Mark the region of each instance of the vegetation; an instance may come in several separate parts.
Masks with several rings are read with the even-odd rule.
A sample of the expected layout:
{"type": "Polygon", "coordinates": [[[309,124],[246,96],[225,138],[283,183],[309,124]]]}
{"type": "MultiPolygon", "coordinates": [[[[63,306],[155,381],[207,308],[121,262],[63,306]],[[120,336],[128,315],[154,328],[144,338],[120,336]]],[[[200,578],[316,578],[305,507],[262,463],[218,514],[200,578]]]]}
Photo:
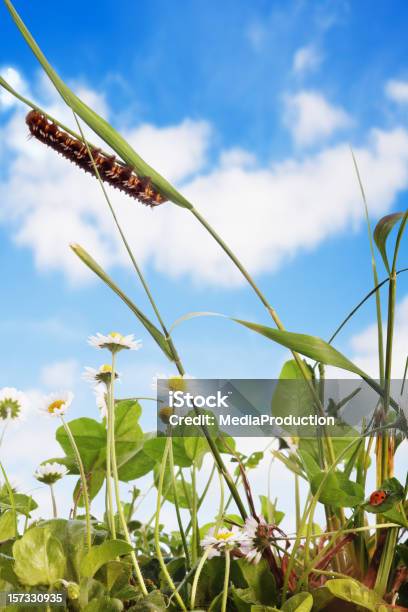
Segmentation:
{"type": "MultiPolygon", "coordinates": [[[[31,514],[38,506],[33,498],[13,489],[2,464],[3,485],[0,491],[0,591],[65,592],[67,610],[102,611],[194,610],[267,612],[275,610],[296,611],[349,609],[384,610],[393,607],[408,608],[408,544],[403,540],[407,527],[407,483],[401,483],[394,477],[394,455],[407,433],[407,423],[398,397],[391,397],[391,380],[399,250],[408,218],[408,212],[395,213],[380,220],[372,234],[368,223],[372,252],[374,287],[371,294],[377,301],[380,385],[330,344],[318,338],[286,331],[280,318],[236,256],[188,200],[143,161],[120,134],[75,95],[52,69],[9,0],[4,0],[20,32],[66,104],[71,108],[78,128],[77,138],[84,142],[92,159],[91,144],[85,142],[80,121],[85,123],[140,176],[150,177],[157,192],[195,216],[239,269],[272,318],[271,327],[235,319],[237,323],[289,349],[293,354],[281,373],[282,379],[299,378],[306,382],[314,410],[324,412],[324,365],[332,365],[357,374],[379,394],[375,420],[367,424],[363,435],[335,440],[327,435],[317,439],[284,441],[272,455],[294,474],[296,519],[295,536],[288,536],[278,527],[283,517],[268,494],[254,501],[248,475],[257,466],[264,453],[238,454],[233,440],[204,429],[201,437],[162,437],[141,431],[139,420],[142,408],[139,399],[118,399],[114,388],[120,351],[139,348],[133,337],[116,333],[94,336],[90,342],[104,351],[110,362],[88,375],[99,388],[103,417],[100,421],[82,417],[68,422],[65,415],[73,398],[68,394],[44,398],[44,411],[61,422],[55,434],[63,456],[46,459],[36,472],[37,479],[51,487],[53,519],[32,521],[31,514]],[[133,485],[129,501],[120,500],[120,483],[132,483],[148,473],[157,492],[157,506],[150,522],[141,525],[137,510],[141,492],[133,485]],[[52,485],[66,474],[79,476],[73,492],[73,509],[69,519],[59,518],[52,485]],[[217,512],[206,525],[199,524],[198,515],[212,480],[219,476],[219,502],[217,512]],[[388,292],[385,338],[374,249],[378,249],[388,273],[388,292]],[[164,501],[174,504],[179,530],[168,534],[159,520],[164,501]],[[105,491],[106,510],[102,518],[92,515],[92,501],[101,490],[105,491]],[[213,471],[199,476],[208,480],[199,492],[197,483],[205,454],[211,455],[213,471]],[[367,471],[374,464],[378,487],[375,495],[366,490],[367,471]],[[318,526],[314,520],[318,503],[325,509],[326,525],[318,526]],[[309,494],[303,505],[298,491],[300,478],[309,484],[309,494]],[[180,511],[187,508],[190,522],[184,524],[180,511]],[[313,369],[305,359],[315,361],[313,369]]],[[[73,252],[120,298],[175,367],[175,375],[168,380],[169,389],[181,389],[186,383],[183,361],[122,231],[93,159],[102,192],[138,277],[149,298],[155,318],[154,324],[80,245],[72,244],[73,252]]],[[[6,388],[0,398],[0,418],[11,419],[23,400],[15,391],[6,388]]],[[[0,79],[0,84],[31,108],[47,114],[0,79]]],[[[29,609],[54,610],[52,602],[29,609]]],[[[26,609],[23,603],[13,609],[26,609]]]]}

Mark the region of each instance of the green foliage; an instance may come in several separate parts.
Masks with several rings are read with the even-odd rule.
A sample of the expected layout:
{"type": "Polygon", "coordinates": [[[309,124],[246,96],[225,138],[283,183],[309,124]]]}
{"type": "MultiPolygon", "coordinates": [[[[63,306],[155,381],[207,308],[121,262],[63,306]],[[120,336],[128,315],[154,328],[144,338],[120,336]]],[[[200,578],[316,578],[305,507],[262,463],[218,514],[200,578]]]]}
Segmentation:
{"type": "Polygon", "coordinates": [[[64,577],[66,566],[66,558],[61,544],[58,539],[54,537],[49,529],[45,526],[34,527],[27,531],[21,539],[16,541],[13,546],[13,553],[15,561],[14,570],[22,583],[30,586],[41,585],[46,585],[51,586],[58,580],[64,577]]]}
{"type": "Polygon", "coordinates": [[[80,568],[81,570],[81,575],[88,578],[92,578],[101,567],[110,561],[112,561],[117,557],[127,554],[132,551],[132,547],[127,542],[119,540],[109,540],[97,546],[93,546],[82,559],[80,568]]]}
{"type": "Polygon", "coordinates": [[[374,239],[378,249],[381,255],[385,266],[389,274],[391,273],[387,252],[387,241],[390,234],[392,230],[398,222],[404,217],[405,213],[401,212],[397,212],[388,215],[380,219],[376,226],[374,233],[374,239]]]}
{"type": "Polygon", "coordinates": [[[315,594],[315,607],[316,611],[325,609],[329,603],[336,599],[347,602],[355,606],[375,612],[386,612],[386,606],[380,596],[374,591],[364,586],[360,583],[350,578],[351,579],[334,579],[328,580],[322,588],[317,590],[315,594]]]}
{"type": "Polygon", "coordinates": [[[326,504],[334,508],[347,508],[355,507],[362,503],[364,496],[364,490],[362,486],[349,480],[345,474],[339,471],[328,473],[322,471],[313,476],[311,483],[312,494],[316,494],[323,480],[325,481],[318,498],[321,503],[326,504]]]}

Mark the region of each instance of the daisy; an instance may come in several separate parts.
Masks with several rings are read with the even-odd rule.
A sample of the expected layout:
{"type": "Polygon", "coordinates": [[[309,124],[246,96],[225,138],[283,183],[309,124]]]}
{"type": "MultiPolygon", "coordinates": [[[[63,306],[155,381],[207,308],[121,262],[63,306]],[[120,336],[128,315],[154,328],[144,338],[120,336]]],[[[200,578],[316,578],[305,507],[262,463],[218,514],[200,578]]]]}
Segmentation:
{"type": "Polygon", "coordinates": [[[157,390],[159,380],[163,380],[167,381],[167,385],[169,390],[176,391],[186,391],[188,386],[187,380],[195,379],[194,377],[188,374],[180,375],[168,375],[159,373],[155,375],[152,380],[152,389],[157,390]]]}
{"type": "Polygon", "coordinates": [[[243,531],[243,542],[241,548],[247,561],[254,564],[258,564],[262,558],[263,552],[275,541],[274,532],[277,528],[278,529],[276,525],[268,524],[263,516],[260,516],[258,521],[253,517],[246,517],[245,524],[243,531]]]}
{"type": "Polygon", "coordinates": [[[53,393],[43,397],[40,406],[40,410],[45,413],[51,416],[63,416],[66,412],[72,402],[74,397],[72,392],[61,392],[57,393],[53,393]]]}
{"type": "Polygon", "coordinates": [[[16,420],[20,417],[27,407],[29,402],[27,396],[23,393],[14,388],[6,387],[0,389],[0,419],[6,421],[12,421],[16,420]]]}
{"type": "Polygon", "coordinates": [[[223,528],[219,529],[215,534],[215,527],[211,528],[202,540],[201,545],[208,553],[207,558],[210,559],[217,556],[221,556],[222,552],[226,550],[230,550],[241,547],[240,545],[243,540],[243,534],[235,525],[231,529],[223,528]]]}
{"type": "Polygon", "coordinates": [[[96,405],[100,410],[102,418],[107,418],[108,412],[107,403],[106,390],[106,386],[100,382],[99,384],[95,386],[93,390],[95,395],[96,405]]]}
{"type": "Polygon", "coordinates": [[[39,466],[34,474],[34,476],[38,481],[48,485],[52,485],[66,475],[68,471],[65,466],[57,463],[46,463],[39,466]]]}
{"type": "MultiPolygon", "coordinates": [[[[108,364],[104,364],[97,369],[90,367],[85,367],[83,375],[83,379],[94,384],[102,383],[110,383],[112,374],[112,366],[108,364]]],[[[115,371],[115,379],[119,379],[119,373],[115,371]]]]}
{"type": "Polygon", "coordinates": [[[106,348],[112,352],[117,352],[123,349],[137,350],[141,348],[142,344],[140,340],[135,340],[134,334],[127,335],[125,336],[117,332],[112,332],[107,335],[105,335],[98,333],[94,336],[89,336],[88,343],[92,346],[101,349],[106,348]]]}

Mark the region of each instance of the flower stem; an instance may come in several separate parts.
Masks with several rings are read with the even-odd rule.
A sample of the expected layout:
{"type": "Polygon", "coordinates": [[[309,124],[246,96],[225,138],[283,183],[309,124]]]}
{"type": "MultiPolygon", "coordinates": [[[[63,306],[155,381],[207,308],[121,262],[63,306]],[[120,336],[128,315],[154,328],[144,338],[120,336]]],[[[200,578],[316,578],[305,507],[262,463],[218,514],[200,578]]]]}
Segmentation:
{"type": "Polygon", "coordinates": [[[4,478],[6,486],[10,501],[10,505],[13,513],[14,523],[14,533],[15,537],[18,537],[18,524],[16,507],[15,502],[14,493],[8,478],[6,472],[2,463],[0,461],[0,468],[4,478]]]}
{"type": "Polygon", "coordinates": [[[84,467],[78,448],[73,435],[68,425],[65,421],[62,415],[60,415],[61,421],[66,432],[75,455],[78,466],[80,473],[81,482],[82,488],[82,493],[84,501],[86,520],[86,544],[88,549],[90,549],[92,544],[91,533],[90,508],[88,490],[84,467]]]}
{"type": "Polygon", "coordinates": [[[161,462],[157,492],[157,500],[154,533],[154,538],[156,554],[163,574],[179,605],[183,611],[187,612],[187,609],[180,595],[177,591],[173,581],[169,573],[163,557],[160,545],[160,518],[161,504],[164,480],[165,473],[170,446],[172,442],[171,437],[167,437],[165,446],[161,462]]]}
{"type": "Polygon", "coordinates": [[[177,483],[175,475],[174,465],[173,446],[173,442],[171,437],[171,443],[169,447],[169,463],[170,473],[172,481],[172,485],[174,501],[179,530],[186,559],[186,568],[188,572],[190,569],[190,559],[187,541],[182,521],[181,516],[178,497],[177,487],[177,483]]]}
{"type": "Polygon", "coordinates": [[[221,612],[227,612],[227,603],[229,586],[230,568],[230,552],[227,548],[225,551],[225,571],[224,580],[223,593],[221,607],[221,612]]]}
{"type": "Polygon", "coordinates": [[[57,507],[56,502],[54,489],[52,484],[49,485],[50,489],[51,499],[52,502],[53,518],[56,519],[58,515],[57,512],[57,507]]]}
{"type": "MultiPolygon", "coordinates": [[[[112,363],[111,378],[109,390],[109,406],[108,411],[111,417],[110,440],[110,448],[115,494],[117,509],[121,526],[125,536],[126,541],[132,546],[133,546],[127,525],[127,523],[120,497],[118,470],[117,466],[115,442],[115,425],[114,402],[115,359],[115,352],[112,350],[112,363]]],[[[148,593],[134,549],[130,554],[131,556],[133,566],[139,586],[145,598],[148,594],[148,593]]]]}
{"type": "Polygon", "coordinates": [[[109,528],[112,538],[116,540],[116,528],[113,504],[112,481],[111,483],[112,469],[111,463],[112,457],[112,452],[111,448],[112,444],[112,432],[114,420],[114,402],[111,401],[112,395],[111,384],[107,386],[108,395],[107,410],[107,440],[106,463],[106,511],[109,528]]]}
{"type": "Polygon", "coordinates": [[[191,591],[190,602],[190,610],[194,610],[195,606],[195,602],[198,584],[201,573],[208,556],[211,550],[211,546],[204,551],[204,552],[199,562],[195,573],[191,591]]]}

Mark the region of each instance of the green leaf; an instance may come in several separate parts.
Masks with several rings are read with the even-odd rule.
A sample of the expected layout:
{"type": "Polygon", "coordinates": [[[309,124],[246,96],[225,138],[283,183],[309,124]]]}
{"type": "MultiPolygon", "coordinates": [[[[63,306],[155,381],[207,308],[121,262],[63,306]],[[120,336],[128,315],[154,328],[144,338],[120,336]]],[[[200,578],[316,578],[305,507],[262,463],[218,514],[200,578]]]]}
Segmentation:
{"type": "Polygon", "coordinates": [[[5,0],[8,9],[22,35],[44,70],[67,105],[84,120],[92,130],[97,134],[128,164],[134,168],[138,175],[145,177],[149,177],[157,189],[170,200],[182,207],[191,209],[192,205],[165,179],[142,159],[122,136],[107,122],[75,95],[72,91],[61,79],[49,63],[29,31],[9,0],[5,0]]]}
{"type": "Polygon", "coordinates": [[[141,413],[141,408],[137,401],[131,400],[123,400],[115,403],[115,444],[118,466],[123,464],[141,450],[144,438],[142,429],[138,423],[139,417],[141,413]]]}
{"type": "MultiPolygon", "coordinates": [[[[85,543],[86,537],[86,524],[84,520],[50,519],[52,520],[42,521],[38,524],[59,541],[63,549],[67,563],[65,574],[65,579],[76,582],[80,581],[80,566],[82,559],[86,552],[86,547],[85,543]]],[[[95,530],[93,533],[93,543],[100,543],[105,535],[102,530],[95,530]]]]}
{"type": "Polygon", "coordinates": [[[2,513],[0,517],[0,543],[6,540],[11,539],[15,536],[15,525],[14,514],[12,510],[7,511],[2,513]]]}
{"type": "Polygon", "coordinates": [[[74,244],[70,247],[78,257],[115,293],[119,296],[122,300],[135,315],[152,337],[164,353],[169,360],[174,361],[174,357],[167,341],[164,336],[146,316],[114,282],[95,260],[78,244],[74,244]]]}
{"type": "Polygon", "coordinates": [[[105,596],[98,599],[92,599],[86,606],[83,610],[83,612],[121,612],[124,608],[123,603],[119,599],[108,597],[110,596],[105,596]]]}
{"type": "MultiPolygon", "coordinates": [[[[297,363],[293,360],[289,360],[284,364],[274,390],[271,406],[271,412],[274,417],[285,417],[289,414],[298,417],[307,416],[316,412],[315,404],[310,389],[308,381],[304,379],[297,363]]],[[[287,431],[288,435],[297,436],[299,432],[297,427],[292,427],[287,431]]],[[[316,429],[311,427],[309,435],[314,435],[316,429]]],[[[302,435],[307,435],[303,426],[302,435]]]]}
{"type": "MultiPolygon", "coordinates": [[[[182,508],[191,508],[192,492],[192,488],[191,483],[182,481],[181,479],[176,479],[176,489],[179,506],[182,508]]],[[[172,503],[174,503],[174,494],[173,490],[172,477],[169,464],[167,464],[166,467],[164,479],[164,484],[163,488],[165,493],[163,493],[166,499],[172,503]]],[[[157,488],[159,477],[160,465],[156,465],[154,469],[154,481],[157,488]]]]}
{"type": "Polygon", "coordinates": [[[274,329],[269,327],[237,319],[231,319],[236,322],[282,345],[291,350],[299,353],[316,361],[355,373],[363,377],[368,377],[365,373],[347,358],[329,344],[320,338],[313,336],[274,329]]]}
{"type": "Polygon", "coordinates": [[[133,550],[131,545],[122,540],[111,540],[105,542],[98,546],[93,546],[82,560],[80,568],[81,570],[81,574],[85,577],[92,578],[101,567],[110,561],[116,559],[116,557],[128,554],[133,550]]]}
{"type": "Polygon", "coordinates": [[[311,594],[305,592],[301,592],[288,599],[285,603],[282,608],[282,612],[310,612],[313,606],[313,598],[311,594]]]}
{"type": "MultiPolygon", "coordinates": [[[[149,438],[145,443],[143,449],[146,454],[157,462],[160,463],[162,459],[166,442],[166,438],[163,436],[149,438]]],[[[191,459],[187,456],[183,438],[173,437],[173,452],[175,465],[182,467],[190,467],[192,463],[191,459]]]]}
{"type": "Polygon", "coordinates": [[[319,495],[319,501],[324,504],[335,508],[348,507],[357,507],[364,499],[364,489],[360,484],[352,482],[340,471],[334,472],[328,474],[322,471],[314,476],[311,481],[311,491],[315,495],[323,479],[325,479],[323,487],[319,495]]]}
{"type": "Polygon", "coordinates": [[[159,590],[154,590],[147,595],[143,600],[137,602],[130,610],[130,612],[162,612],[167,609],[166,606],[166,602],[162,594],[159,590]]]}
{"type": "Polygon", "coordinates": [[[316,598],[317,610],[321,609],[320,602],[325,607],[329,598],[337,598],[373,612],[378,612],[383,601],[375,591],[364,586],[360,583],[350,578],[351,579],[332,579],[327,581],[323,587],[315,592],[317,596],[316,598]]]}
{"type": "Polygon", "coordinates": [[[284,519],[285,513],[277,510],[275,505],[267,496],[263,495],[258,495],[261,503],[261,513],[266,519],[268,523],[273,523],[277,525],[284,519]]]}
{"type": "Polygon", "coordinates": [[[256,604],[251,606],[251,612],[279,612],[279,609],[274,607],[265,605],[256,604]]]}
{"type": "Polygon", "coordinates": [[[239,559],[237,562],[248,585],[254,592],[257,602],[268,605],[275,602],[277,598],[277,592],[275,582],[265,559],[261,559],[260,563],[256,565],[249,564],[245,559],[239,559]]]}
{"type": "Polygon", "coordinates": [[[128,482],[139,478],[147,474],[153,469],[156,462],[142,449],[118,468],[118,474],[121,481],[128,482]]]}
{"type": "Polygon", "coordinates": [[[233,602],[237,611],[238,612],[251,612],[251,607],[255,600],[255,596],[251,588],[243,589],[239,589],[233,588],[231,591],[233,602]]]}
{"type": "Polygon", "coordinates": [[[29,586],[44,585],[50,586],[60,579],[64,578],[66,566],[66,559],[61,544],[46,528],[37,526],[30,529],[24,534],[22,538],[14,543],[13,548],[13,554],[15,561],[15,565],[14,570],[22,583],[29,586]]]}
{"type": "Polygon", "coordinates": [[[389,274],[391,272],[386,249],[387,241],[389,235],[397,222],[404,216],[404,212],[399,212],[387,215],[380,219],[375,228],[374,233],[374,239],[382,257],[385,266],[389,274]]]}
{"type": "MultiPolygon", "coordinates": [[[[86,417],[82,417],[69,422],[68,425],[73,435],[83,462],[86,471],[90,471],[94,465],[99,455],[101,450],[105,448],[106,444],[106,431],[103,425],[99,422],[93,419],[86,417]]],[[[74,452],[66,432],[63,426],[60,426],[56,433],[56,438],[68,457],[74,457],[74,452]]]]}
{"type": "MultiPolygon", "coordinates": [[[[38,505],[32,497],[27,495],[18,493],[14,493],[14,501],[15,507],[15,511],[26,516],[30,516],[30,513],[38,507],[38,505]]],[[[11,508],[10,500],[8,495],[6,496],[0,496],[0,510],[7,510],[11,508]]]]}
{"type": "MultiPolygon", "coordinates": [[[[104,484],[106,471],[103,469],[92,469],[92,471],[87,474],[87,489],[90,500],[93,500],[99,492],[104,484]]],[[[73,492],[73,500],[76,500],[77,505],[80,507],[84,507],[84,499],[82,493],[82,484],[81,479],[78,479],[73,492]]]]}

